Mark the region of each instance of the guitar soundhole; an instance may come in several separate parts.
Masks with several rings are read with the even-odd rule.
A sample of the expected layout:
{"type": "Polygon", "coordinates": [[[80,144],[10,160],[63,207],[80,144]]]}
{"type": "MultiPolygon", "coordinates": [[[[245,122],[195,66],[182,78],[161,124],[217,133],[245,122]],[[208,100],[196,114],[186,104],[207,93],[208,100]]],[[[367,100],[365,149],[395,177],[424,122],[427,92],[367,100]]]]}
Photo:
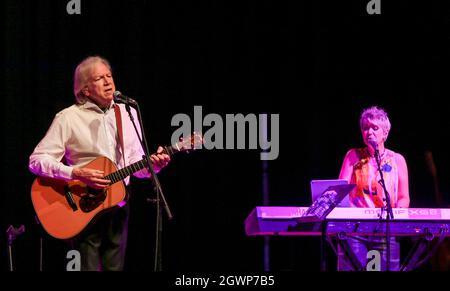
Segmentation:
{"type": "Polygon", "coordinates": [[[106,191],[105,191],[101,189],[95,189],[87,187],[87,193],[82,196],[79,203],[80,207],[83,212],[89,212],[97,208],[106,198],[106,191]]]}

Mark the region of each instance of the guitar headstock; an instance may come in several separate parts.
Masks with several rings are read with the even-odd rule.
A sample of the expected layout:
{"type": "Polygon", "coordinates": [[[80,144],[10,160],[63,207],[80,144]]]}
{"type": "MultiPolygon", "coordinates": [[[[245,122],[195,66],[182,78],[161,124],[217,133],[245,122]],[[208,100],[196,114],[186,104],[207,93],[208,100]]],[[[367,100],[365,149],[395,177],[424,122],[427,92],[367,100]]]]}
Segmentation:
{"type": "Polygon", "coordinates": [[[172,147],[174,149],[181,152],[184,151],[188,152],[191,150],[195,150],[201,148],[204,142],[203,136],[201,133],[193,132],[192,134],[185,138],[181,138],[179,142],[175,143],[172,147]]]}

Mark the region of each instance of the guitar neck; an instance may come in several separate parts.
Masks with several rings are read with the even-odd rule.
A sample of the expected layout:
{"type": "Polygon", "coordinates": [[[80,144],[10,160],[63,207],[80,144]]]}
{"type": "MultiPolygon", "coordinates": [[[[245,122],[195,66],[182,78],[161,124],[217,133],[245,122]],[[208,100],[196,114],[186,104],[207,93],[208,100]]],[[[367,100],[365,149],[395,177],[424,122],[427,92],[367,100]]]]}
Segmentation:
{"type": "MultiPolygon", "coordinates": [[[[111,184],[113,184],[126,178],[132,174],[141,170],[147,167],[147,159],[143,159],[139,161],[125,167],[121,169],[106,176],[105,175],[105,179],[110,180],[111,180],[111,184]]],[[[167,154],[170,156],[180,151],[180,150],[173,146],[167,146],[163,147],[163,153],[167,154]]]]}
{"type": "Polygon", "coordinates": [[[163,153],[168,154],[170,156],[171,156],[176,153],[181,151],[181,149],[180,149],[175,146],[166,146],[164,147],[163,148],[163,153]]]}

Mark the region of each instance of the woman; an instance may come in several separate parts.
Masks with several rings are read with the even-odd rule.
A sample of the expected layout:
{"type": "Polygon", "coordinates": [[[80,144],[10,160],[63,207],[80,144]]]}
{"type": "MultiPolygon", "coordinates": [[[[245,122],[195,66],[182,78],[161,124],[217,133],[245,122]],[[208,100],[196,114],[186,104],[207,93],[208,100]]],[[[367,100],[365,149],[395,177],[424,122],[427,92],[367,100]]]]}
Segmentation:
{"type": "MultiPolygon", "coordinates": [[[[381,184],[377,161],[375,157],[375,150],[378,150],[381,169],[387,191],[393,208],[408,208],[410,202],[408,180],[408,171],[406,161],[402,155],[386,148],[385,145],[391,126],[387,113],[381,108],[375,106],[364,109],[360,117],[360,127],[365,147],[352,149],[347,153],[343,162],[339,177],[355,184],[355,188],[349,195],[350,207],[381,208],[386,206],[386,194],[381,184]]],[[[380,250],[381,258],[381,269],[385,268],[386,244],[385,237],[353,238],[348,241],[362,268],[366,269],[368,250],[380,250]]],[[[399,246],[394,237],[390,241],[390,270],[398,270],[400,258],[399,246]]],[[[338,255],[338,270],[354,270],[354,268],[340,247],[338,255]]]]}

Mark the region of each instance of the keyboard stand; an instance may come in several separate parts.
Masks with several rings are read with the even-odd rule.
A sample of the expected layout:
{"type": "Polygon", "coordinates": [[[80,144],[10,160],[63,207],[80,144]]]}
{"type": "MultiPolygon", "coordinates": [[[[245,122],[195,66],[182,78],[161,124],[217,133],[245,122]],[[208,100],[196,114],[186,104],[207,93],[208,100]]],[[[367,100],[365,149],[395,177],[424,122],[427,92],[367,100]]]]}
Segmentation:
{"type": "MultiPolygon", "coordinates": [[[[347,240],[347,235],[344,233],[340,233],[336,238],[337,245],[344,251],[344,254],[350,262],[352,266],[354,271],[365,271],[365,270],[354,253],[349,244],[347,240]]],[[[335,252],[337,257],[338,257],[338,251],[335,247],[333,248],[335,252]]]]}
{"type": "Polygon", "coordinates": [[[326,271],[327,267],[326,266],[326,250],[325,246],[327,230],[327,221],[323,221],[321,224],[321,230],[320,249],[321,247],[320,254],[320,265],[321,271],[326,271]]]}
{"type": "Polygon", "coordinates": [[[434,255],[440,245],[444,242],[446,235],[448,231],[448,226],[446,225],[441,228],[438,242],[434,245],[432,250],[429,251],[426,257],[419,262],[417,262],[419,259],[428,248],[430,244],[430,242],[434,239],[434,235],[427,229],[424,235],[417,240],[405,259],[405,260],[400,269],[400,271],[411,271],[418,267],[434,255]]]}

